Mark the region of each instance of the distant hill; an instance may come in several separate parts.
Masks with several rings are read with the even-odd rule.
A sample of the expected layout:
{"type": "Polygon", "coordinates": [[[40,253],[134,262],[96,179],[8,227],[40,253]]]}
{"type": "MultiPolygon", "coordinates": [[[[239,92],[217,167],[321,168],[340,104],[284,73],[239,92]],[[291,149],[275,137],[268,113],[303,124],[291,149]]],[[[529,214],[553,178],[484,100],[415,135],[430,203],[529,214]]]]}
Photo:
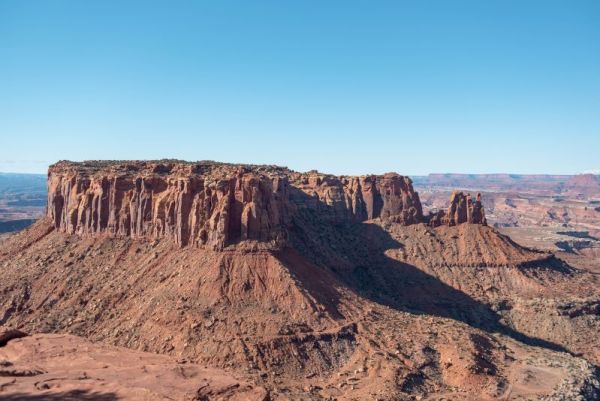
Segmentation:
{"type": "Polygon", "coordinates": [[[46,186],[47,176],[42,174],[0,173],[0,233],[18,231],[30,225],[38,218],[43,215],[47,201],[47,191],[46,186]]]}
{"type": "Polygon", "coordinates": [[[585,195],[591,195],[600,194],[600,177],[592,174],[582,174],[571,177],[565,185],[565,189],[570,192],[577,193],[585,195]]]}
{"type": "Polygon", "coordinates": [[[44,174],[34,174],[12,173],[4,173],[0,172],[0,193],[44,193],[46,192],[46,184],[47,176],[44,174]]]}
{"type": "Polygon", "coordinates": [[[516,192],[534,192],[554,194],[577,191],[587,195],[600,194],[600,178],[592,174],[571,175],[517,174],[449,174],[430,174],[426,176],[412,176],[414,185],[422,189],[433,189],[454,188],[501,192],[505,191],[516,192]]]}

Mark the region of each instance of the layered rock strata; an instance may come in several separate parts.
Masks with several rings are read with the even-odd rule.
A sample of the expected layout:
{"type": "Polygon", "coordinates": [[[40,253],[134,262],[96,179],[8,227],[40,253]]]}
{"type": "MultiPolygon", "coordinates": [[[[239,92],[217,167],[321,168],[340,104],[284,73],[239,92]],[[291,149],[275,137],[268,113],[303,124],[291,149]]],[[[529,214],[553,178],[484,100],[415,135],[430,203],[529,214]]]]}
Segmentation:
{"type": "Polygon", "coordinates": [[[48,178],[48,215],[53,221],[56,228],[67,233],[90,234],[105,233],[118,236],[172,238],[180,245],[197,244],[220,248],[238,240],[279,241],[284,237],[283,227],[286,215],[287,179],[278,168],[268,172],[256,169],[210,163],[150,162],[130,162],[126,163],[94,162],[75,163],[60,162],[50,167],[48,178]]]}
{"type": "MultiPolygon", "coordinates": [[[[286,243],[287,232],[299,210],[308,209],[319,213],[320,218],[329,218],[332,222],[363,221],[377,218],[406,225],[426,222],[418,195],[413,189],[410,178],[393,173],[355,177],[326,175],[317,172],[299,173],[281,167],[271,166],[236,165],[211,162],[161,161],[94,161],[78,163],[62,161],[50,167],[48,175],[48,216],[59,231],[83,235],[105,235],[153,238],[172,238],[180,246],[193,245],[221,249],[230,244],[246,240],[255,240],[278,247],[286,243]]],[[[460,224],[464,222],[480,223],[485,221],[480,201],[473,202],[459,192],[452,200],[449,215],[449,224],[460,224]]]]}
{"type": "Polygon", "coordinates": [[[470,194],[465,194],[459,191],[454,191],[450,198],[450,205],[447,211],[442,210],[428,216],[428,224],[433,227],[444,225],[453,226],[465,223],[487,225],[484,209],[481,200],[481,194],[478,193],[474,202],[470,194]]]}
{"type": "Polygon", "coordinates": [[[291,173],[290,178],[291,184],[296,191],[292,193],[292,200],[297,204],[319,210],[325,215],[336,221],[342,221],[346,219],[355,219],[363,221],[379,218],[396,222],[405,225],[415,224],[423,221],[422,208],[418,193],[414,191],[410,178],[393,173],[381,175],[355,176],[345,176],[339,177],[311,171],[307,173],[291,173]]]}

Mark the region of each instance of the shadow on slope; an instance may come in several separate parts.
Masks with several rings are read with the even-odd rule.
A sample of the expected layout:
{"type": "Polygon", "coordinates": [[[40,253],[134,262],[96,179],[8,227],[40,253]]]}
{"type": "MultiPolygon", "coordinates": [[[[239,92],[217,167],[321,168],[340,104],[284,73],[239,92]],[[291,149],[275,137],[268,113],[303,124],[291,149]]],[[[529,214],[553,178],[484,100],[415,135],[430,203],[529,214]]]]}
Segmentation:
{"type": "MultiPolygon", "coordinates": [[[[400,311],[416,314],[426,314],[457,320],[484,331],[501,333],[528,345],[542,347],[557,351],[568,352],[563,346],[549,341],[523,334],[500,322],[500,316],[484,303],[445,283],[415,266],[392,259],[385,254],[386,250],[403,248],[402,244],[396,240],[379,225],[358,222],[340,214],[340,209],[320,202],[317,207],[302,207],[309,202],[299,201],[290,235],[291,245],[311,262],[332,272],[353,291],[368,299],[400,311]]],[[[293,197],[298,200],[308,196],[299,190],[293,197]]],[[[558,269],[556,274],[564,274],[566,270],[558,269]]]]}
{"type": "Polygon", "coordinates": [[[114,393],[110,392],[104,393],[85,390],[72,390],[70,391],[55,393],[40,393],[36,394],[28,393],[23,393],[1,394],[0,399],[3,401],[116,401],[120,398],[114,393]]]}

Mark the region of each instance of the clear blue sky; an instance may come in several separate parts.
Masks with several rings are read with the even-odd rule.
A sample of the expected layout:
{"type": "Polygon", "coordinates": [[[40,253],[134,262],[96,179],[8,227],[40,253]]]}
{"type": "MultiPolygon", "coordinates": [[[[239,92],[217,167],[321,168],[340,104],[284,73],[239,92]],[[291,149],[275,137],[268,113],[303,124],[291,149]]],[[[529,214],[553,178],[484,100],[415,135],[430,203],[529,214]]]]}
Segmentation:
{"type": "Polygon", "coordinates": [[[175,158],[286,165],[297,170],[317,169],[327,172],[350,174],[392,171],[408,174],[454,172],[576,173],[600,167],[600,0],[490,1],[279,1],[50,1],[0,0],[0,171],[42,172],[55,160],[175,158]]]}

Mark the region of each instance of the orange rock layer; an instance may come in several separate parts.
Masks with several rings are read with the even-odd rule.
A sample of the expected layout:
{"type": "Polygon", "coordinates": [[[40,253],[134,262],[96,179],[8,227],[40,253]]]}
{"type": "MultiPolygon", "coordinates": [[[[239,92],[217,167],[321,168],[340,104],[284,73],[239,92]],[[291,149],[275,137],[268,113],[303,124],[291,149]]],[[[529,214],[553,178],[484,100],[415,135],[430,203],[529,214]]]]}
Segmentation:
{"type": "MultiPolygon", "coordinates": [[[[281,167],[267,166],[234,165],[210,162],[164,161],[86,162],[78,163],[62,161],[50,167],[48,175],[48,215],[58,230],[81,235],[109,234],[107,235],[153,238],[173,238],[180,246],[193,245],[221,249],[230,244],[246,240],[254,240],[280,247],[286,243],[287,229],[302,208],[316,211],[320,217],[336,222],[351,220],[363,221],[378,218],[406,225],[426,222],[418,195],[413,189],[411,179],[394,173],[356,177],[337,177],[316,172],[298,173],[281,167]]],[[[458,208],[453,213],[462,216],[462,207],[458,201],[458,208]]],[[[469,202],[471,214],[477,213],[469,202]]],[[[460,216],[454,223],[459,224],[463,220],[460,216]]],[[[477,222],[482,219],[470,219],[477,222]]]]}
{"type": "Polygon", "coordinates": [[[462,192],[456,191],[452,193],[450,200],[450,205],[447,211],[442,210],[429,216],[429,225],[433,227],[444,225],[452,226],[466,223],[487,225],[483,206],[481,200],[481,194],[478,193],[475,201],[473,201],[470,194],[465,194],[462,192]]]}

